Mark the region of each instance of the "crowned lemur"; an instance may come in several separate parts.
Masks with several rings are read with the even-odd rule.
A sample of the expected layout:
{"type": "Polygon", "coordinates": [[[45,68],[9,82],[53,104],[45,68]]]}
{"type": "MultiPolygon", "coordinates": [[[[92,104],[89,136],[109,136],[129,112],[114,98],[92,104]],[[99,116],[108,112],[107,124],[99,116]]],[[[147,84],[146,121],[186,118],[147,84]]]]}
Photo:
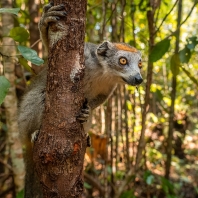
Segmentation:
{"type": "MultiPolygon", "coordinates": [[[[135,48],[123,43],[113,43],[106,41],[98,45],[90,43],[85,43],[84,51],[85,61],[85,75],[83,81],[84,86],[83,86],[85,98],[87,99],[88,105],[92,110],[104,102],[115,88],[117,84],[127,84],[135,86],[141,84],[143,80],[140,73],[140,70],[142,66],[141,57],[141,53],[135,48]]],[[[44,107],[46,82],[47,76],[47,67],[36,76],[26,92],[20,104],[18,120],[21,140],[24,147],[24,158],[26,166],[25,189],[25,198],[41,198],[42,196],[40,185],[34,170],[32,151],[32,135],[39,131],[41,124],[44,107]]],[[[66,13],[64,10],[64,5],[53,6],[52,4],[49,4],[44,7],[44,11],[39,24],[40,35],[44,45],[47,49],[50,37],[59,37],[56,35],[49,35],[48,29],[49,23],[53,23],[58,26],[60,17],[65,17],[66,13]]],[[[83,108],[78,119],[82,121],[86,121],[88,111],[83,108]]]]}

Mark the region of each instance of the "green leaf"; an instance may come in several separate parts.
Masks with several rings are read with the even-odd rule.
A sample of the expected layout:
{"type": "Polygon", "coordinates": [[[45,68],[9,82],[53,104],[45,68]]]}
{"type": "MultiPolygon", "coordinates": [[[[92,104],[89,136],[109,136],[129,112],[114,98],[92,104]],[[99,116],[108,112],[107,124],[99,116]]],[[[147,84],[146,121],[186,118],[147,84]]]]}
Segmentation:
{"type": "Polygon", "coordinates": [[[10,30],[9,36],[15,40],[15,41],[20,42],[26,41],[29,37],[29,33],[25,28],[21,27],[16,27],[12,29],[11,28],[11,32],[10,30]]]}
{"type": "Polygon", "coordinates": [[[3,76],[0,76],[0,105],[1,105],[8,91],[10,86],[10,82],[3,76]]]}
{"type": "Polygon", "coordinates": [[[162,58],[162,57],[168,50],[170,46],[170,41],[169,39],[165,39],[161,41],[156,44],[152,50],[150,55],[149,58],[151,62],[155,62],[161,58],[162,58]]]}
{"type": "Polygon", "coordinates": [[[161,179],[162,187],[163,191],[167,194],[173,194],[174,190],[174,186],[170,181],[163,177],[161,179]]]}
{"type": "Polygon", "coordinates": [[[152,184],[154,180],[154,176],[152,175],[151,171],[145,171],[144,176],[143,174],[144,182],[145,180],[147,184],[150,185],[152,184]]]}
{"type": "Polygon", "coordinates": [[[18,58],[19,63],[28,71],[32,73],[34,73],[32,69],[28,64],[27,60],[26,59],[25,60],[22,56],[18,58]]]}
{"type": "Polygon", "coordinates": [[[93,187],[90,185],[86,182],[84,182],[84,188],[89,189],[90,189],[93,187]]]}
{"type": "Polygon", "coordinates": [[[153,175],[149,175],[146,179],[146,183],[149,185],[151,185],[152,184],[154,180],[154,176],[153,175]]]}
{"type": "Polygon", "coordinates": [[[186,46],[183,50],[179,51],[179,56],[181,63],[188,63],[191,57],[191,52],[189,48],[187,47],[186,46]]]}
{"type": "Polygon", "coordinates": [[[180,62],[179,55],[178,54],[174,54],[171,58],[171,64],[170,65],[172,74],[175,76],[177,76],[179,73],[179,68],[181,64],[180,62]]]}
{"type": "Polygon", "coordinates": [[[18,45],[17,47],[20,52],[25,59],[28,60],[34,64],[38,66],[44,63],[44,60],[38,57],[37,53],[36,51],[24,46],[18,45]]]}
{"type": "Polygon", "coordinates": [[[186,45],[188,49],[189,49],[193,50],[196,46],[198,44],[197,37],[195,36],[188,38],[188,44],[186,45]]]}
{"type": "Polygon", "coordinates": [[[122,198],[135,198],[134,194],[132,190],[127,191],[123,192],[121,196],[119,197],[122,198]]]}
{"type": "Polygon", "coordinates": [[[24,196],[24,190],[20,190],[22,191],[18,192],[16,198],[23,198],[24,196]]]}
{"type": "Polygon", "coordinates": [[[20,8],[0,8],[0,13],[9,13],[13,14],[18,15],[18,13],[20,10],[20,8]]]}

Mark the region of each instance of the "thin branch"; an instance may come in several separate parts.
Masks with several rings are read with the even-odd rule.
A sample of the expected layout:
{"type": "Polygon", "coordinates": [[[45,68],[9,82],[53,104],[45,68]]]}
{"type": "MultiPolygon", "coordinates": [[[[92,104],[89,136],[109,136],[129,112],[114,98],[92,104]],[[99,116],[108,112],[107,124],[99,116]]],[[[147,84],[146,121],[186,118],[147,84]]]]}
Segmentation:
{"type": "Polygon", "coordinates": [[[115,11],[117,7],[118,1],[120,0],[117,0],[115,3],[115,7],[114,8],[111,12],[111,14],[107,20],[106,20],[105,24],[106,26],[109,20],[110,22],[111,17],[112,19],[113,14],[115,11]]]}
{"type": "Polygon", "coordinates": [[[103,186],[101,186],[100,182],[96,179],[91,176],[85,172],[84,173],[84,178],[89,182],[100,191],[101,195],[104,195],[105,194],[105,190],[103,186]]]}
{"type": "Polygon", "coordinates": [[[176,0],[176,1],[170,11],[166,14],[161,23],[157,29],[154,34],[156,34],[159,30],[163,24],[164,22],[170,14],[175,7],[179,0],[176,0]]]}
{"type": "Polygon", "coordinates": [[[31,45],[30,48],[32,48],[38,43],[42,40],[40,39],[39,39],[31,45]]]}
{"type": "Polygon", "coordinates": [[[161,5],[161,4],[160,2],[159,8],[158,8],[156,16],[154,21],[156,21],[153,23],[157,24],[158,19],[160,11],[161,5]]]}
{"type": "Polygon", "coordinates": [[[0,55],[3,57],[9,58],[11,56],[6,55],[1,52],[0,51],[0,55]]]}
{"type": "Polygon", "coordinates": [[[165,38],[166,39],[167,39],[172,36],[176,34],[180,28],[188,19],[193,11],[195,7],[198,2],[198,0],[196,0],[190,11],[186,17],[183,21],[183,22],[180,23],[180,24],[175,31],[170,34],[170,35],[165,38]]]}
{"type": "Polygon", "coordinates": [[[5,162],[0,158],[0,163],[4,165],[12,172],[13,172],[13,168],[8,164],[5,162]]]}
{"type": "Polygon", "coordinates": [[[132,167],[128,172],[126,175],[126,176],[125,180],[121,183],[119,188],[115,196],[115,198],[120,198],[120,196],[129,182],[131,182],[131,179],[135,176],[135,172],[138,172],[136,171],[138,170],[135,171],[134,167],[132,167]]]}

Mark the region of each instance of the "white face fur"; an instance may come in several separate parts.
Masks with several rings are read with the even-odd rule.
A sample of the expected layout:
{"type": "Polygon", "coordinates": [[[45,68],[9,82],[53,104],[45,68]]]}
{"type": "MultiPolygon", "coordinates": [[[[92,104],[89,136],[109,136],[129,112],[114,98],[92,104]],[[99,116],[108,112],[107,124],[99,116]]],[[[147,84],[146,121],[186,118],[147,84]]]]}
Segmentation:
{"type": "MultiPolygon", "coordinates": [[[[142,83],[143,80],[141,74],[140,75],[140,70],[142,66],[141,58],[141,54],[138,50],[131,48],[131,51],[128,50],[129,48],[127,45],[126,48],[127,50],[121,50],[115,47],[114,43],[106,42],[106,45],[102,44],[102,48],[101,50],[99,46],[98,54],[98,58],[100,62],[103,66],[107,73],[111,72],[111,75],[116,77],[119,79],[117,79],[119,83],[126,83],[131,85],[136,86],[142,83]]],[[[122,45],[124,46],[123,49],[126,45],[122,45]]]]}

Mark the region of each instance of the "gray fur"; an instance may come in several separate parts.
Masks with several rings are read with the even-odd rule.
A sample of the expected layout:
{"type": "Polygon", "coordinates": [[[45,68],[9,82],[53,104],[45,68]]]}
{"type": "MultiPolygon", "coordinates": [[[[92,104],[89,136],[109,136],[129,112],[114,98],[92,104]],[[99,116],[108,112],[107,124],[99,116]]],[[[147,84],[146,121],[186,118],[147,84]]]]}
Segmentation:
{"type": "MultiPolygon", "coordinates": [[[[140,83],[135,80],[137,76],[141,79],[140,70],[138,66],[141,56],[139,52],[135,52],[125,51],[117,49],[114,43],[106,41],[99,45],[88,43],[85,44],[84,52],[85,58],[85,75],[83,80],[84,84],[84,94],[88,101],[88,105],[93,109],[102,104],[109,96],[116,87],[117,83],[124,84],[138,85],[140,83]],[[120,57],[124,57],[128,60],[127,65],[122,66],[119,62],[120,57]]],[[[19,124],[20,135],[22,142],[25,147],[24,157],[26,165],[25,194],[25,198],[33,198],[42,197],[41,191],[37,177],[34,171],[34,167],[32,153],[31,135],[40,129],[44,108],[45,94],[47,75],[47,69],[45,68],[32,82],[24,96],[20,104],[18,120],[19,124]]],[[[48,34],[48,22],[58,22],[55,17],[56,9],[55,5],[52,10],[52,5],[48,5],[41,19],[39,26],[40,34],[45,46],[47,46],[48,34]],[[47,11],[51,9],[53,12],[53,20],[49,20],[50,15],[47,11]]],[[[89,127],[87,122],[84,126],[85,130],[87,131],[89,127]]],[[[57,6],[57,10],[59,10],[59,17],[61,8],[57,6]]]]}

